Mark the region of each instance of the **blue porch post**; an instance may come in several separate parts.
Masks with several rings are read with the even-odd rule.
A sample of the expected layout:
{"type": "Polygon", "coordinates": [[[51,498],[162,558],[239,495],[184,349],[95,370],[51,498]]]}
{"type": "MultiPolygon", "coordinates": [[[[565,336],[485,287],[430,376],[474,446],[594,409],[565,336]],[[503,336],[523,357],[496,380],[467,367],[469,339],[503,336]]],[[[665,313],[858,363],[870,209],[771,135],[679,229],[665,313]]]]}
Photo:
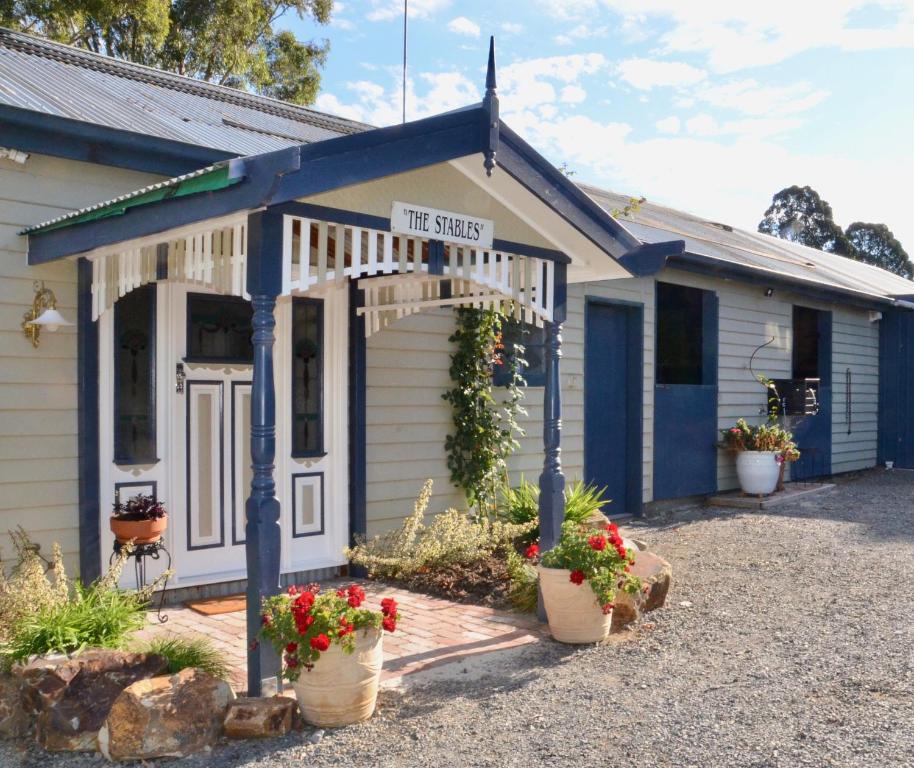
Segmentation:
{"type": "Polygon", "coordinates": [[[268,210],[248,216],[247,250],[247,287],[253,307],[253,338],[254,358],[251,399],[251,449],[252,469],[251,494],[246,503],[246,528],[248,677],[248,696],[261,696],[263,680],[279,676],[279,660],[269,644],[256,642],[260,624],[262,598],[279,593],[281,535],[279,526],[280,506],[275,493],[274,465],[276,442],[273,355],[276,298],[281,290],[282,216],[268,210]]]}
{"type": "MultiPolygon", "coordinates": [[[[564,498],[565,480],[561,466],[561,386],[560,382],[561,330],[566,314],[566,265],[557,263],[554,270],[555,280],[553,321],[545,323],[545,365],[543,433],[544,451],[543,471],[539,478],[539,506],[540,548],[544,552],[552,548],[558,541],[564,516],[564,498]]],[[[538,614],[541,620],[547,619],[540,595],[538,614]]]]}

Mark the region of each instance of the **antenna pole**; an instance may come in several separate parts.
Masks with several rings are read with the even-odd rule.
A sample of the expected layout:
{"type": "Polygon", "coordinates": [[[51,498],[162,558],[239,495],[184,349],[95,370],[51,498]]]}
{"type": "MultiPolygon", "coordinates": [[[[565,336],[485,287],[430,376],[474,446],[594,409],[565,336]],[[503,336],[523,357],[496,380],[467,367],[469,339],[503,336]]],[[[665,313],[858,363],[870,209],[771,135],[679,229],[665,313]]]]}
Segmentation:
{"type": "Polygon", "coordinates": [[[403,35],[403,62],[402,85],[402,122],[406,123],[406,104],[407,82],[407,34],[408,4],[408,0],[404,0],[403,35]]]}

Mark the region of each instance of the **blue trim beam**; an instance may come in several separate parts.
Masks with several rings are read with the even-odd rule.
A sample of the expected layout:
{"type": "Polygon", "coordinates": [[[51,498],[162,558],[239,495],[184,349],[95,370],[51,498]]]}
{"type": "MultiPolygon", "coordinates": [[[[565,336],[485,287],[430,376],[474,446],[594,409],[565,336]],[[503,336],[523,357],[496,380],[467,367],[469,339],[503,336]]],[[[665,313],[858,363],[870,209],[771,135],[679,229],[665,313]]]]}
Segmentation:
{"type": "MultiPolygon", "coordinates": [[[[349,538],[350,546],[355,545],[357,537],[367,535],[367,451],[366,418],[367,362],[365,330],[365,318],[356,312],[364,303],[364,297],[358,281],[350,281],[349,286],[349,538]]],[[[363,578],[366,574],[363,568],[350,566],[350,575],[363,578]]]]}

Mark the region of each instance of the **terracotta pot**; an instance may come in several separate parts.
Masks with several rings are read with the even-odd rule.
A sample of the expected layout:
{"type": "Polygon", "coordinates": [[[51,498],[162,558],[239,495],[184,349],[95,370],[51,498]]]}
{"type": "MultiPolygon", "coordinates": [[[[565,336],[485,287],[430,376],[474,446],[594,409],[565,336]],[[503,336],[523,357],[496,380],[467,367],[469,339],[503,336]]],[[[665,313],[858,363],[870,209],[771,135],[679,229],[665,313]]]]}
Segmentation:
{"type": "Polygon", "coordinates": [[[383,638],[380,629],[357,630],[355,649],[351,655],[345,654],[339,645],[333,644],[320,657],[311,670],[302,670],[298,679],[291,684],[295,692],[302,715],[309,724],[319,727],[339,727],[365,721],[371,717],[375,708],[383,659],[383,638]]]}
{"type": "Polygon", "coordinates": [[[110,528],[118,542],[124,544],[133,539],[135,544],[146,544],[158,541],[162,536],[167,527],[168,518],[166,514],[163,518],[152,520],[142,520],[136,521],[119,519],[114,517],[110,517],[110,528]]]}
{"type": "Polygon", "coordinates": [[[573,644],[594,643],[605,640],[609,636],[612,620],[612,611],[605,615],[588,581],[578,585],[570,581],[570,571],[566,569],[549,568],[538,566],[540,587],[547,616],[549,629],[554,639],[560,642],[573,644]]]}
{"type": "Polygon", "coordinates": [[[781,468],[781,464],[776,460],[780,453],[776,451],[742,451],[737,454],[736,462],[737,474],[741,490],[746,494],[755,495],[769,495],[776,489],[781,468]]]}

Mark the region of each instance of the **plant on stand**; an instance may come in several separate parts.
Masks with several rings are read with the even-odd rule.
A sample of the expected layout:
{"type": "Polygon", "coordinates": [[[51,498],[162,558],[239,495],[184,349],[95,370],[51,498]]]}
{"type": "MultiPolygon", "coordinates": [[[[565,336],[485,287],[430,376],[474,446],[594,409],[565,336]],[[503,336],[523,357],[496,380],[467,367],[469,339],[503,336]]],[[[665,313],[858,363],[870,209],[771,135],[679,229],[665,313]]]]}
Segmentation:
{"type": "Polygon", "coordinates": [[[608,522],[599,530],[567,519],[563,524],[559,543],[540,557],[537,545],[528,546],[526,554],[529,559],[540,559],[538,570],[541,590],[551,635],[559,642],[572,643],[592,643],[605,640],[610,631],[614,601],[619,590],[635,595],[641,587],[640,580],[629,573],[635,558],[634,550],[626,549],[615,523],[608,522]]]}
{"type": "Polygon", "coordinates": [[[121,503],[119,499],[115,502],[110,520],[110,527],[120,545],[132,542],[136,544],[147,544],[159,541],[167,527],[168,518],[165,506],[151,496],[139,494],[131,498],[125,503],[121,503]]]}
{"type": "Polygon", "coordinates": [[[283,661],[283,677],[291,682],[305,721],[319,727],[335,727],[364,721],[370,718],[375,708],[382,664],[382,631],[395,632],[399,616],[394,598],[382,599],[380,612],[363,607],[365,592],[359,585],[322,593],[318,584],[303,587],[293,586],[286,593],[265,599],[263,604],[261,636],[271,643],[283,661]]]}

